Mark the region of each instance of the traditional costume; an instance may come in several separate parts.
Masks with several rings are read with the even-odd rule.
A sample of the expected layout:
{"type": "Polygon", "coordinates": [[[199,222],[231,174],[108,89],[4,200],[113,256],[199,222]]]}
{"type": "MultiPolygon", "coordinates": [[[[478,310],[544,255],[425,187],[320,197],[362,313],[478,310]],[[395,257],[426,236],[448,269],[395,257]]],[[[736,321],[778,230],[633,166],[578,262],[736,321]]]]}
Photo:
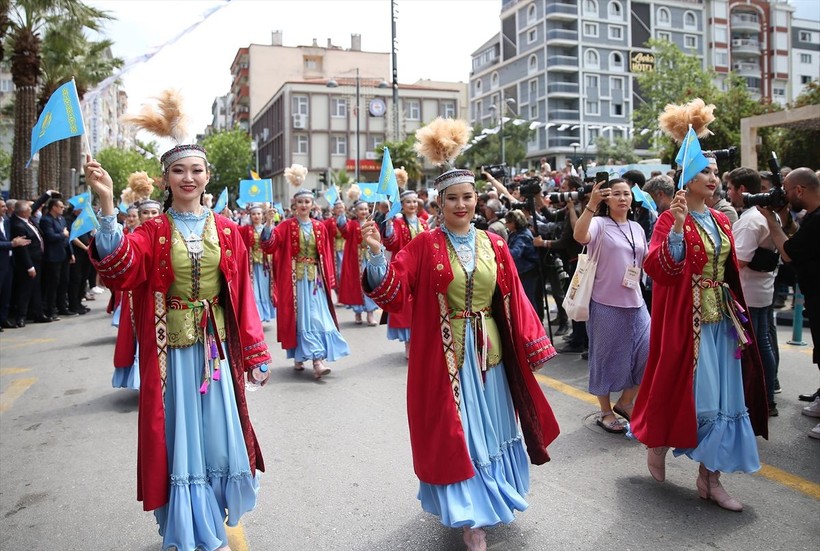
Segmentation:
{"type": "MultiPolygon", "coordinates": [[[[254,295],[261,322],[271,321],[276,318],[276,309],[273,302],[274,292],[274,280],[271,276],[272,266],[272,258],[261,249],[261,237],[265,224],[249,225],[240,226],[240,231],[249,252],[249,271],[253,284],[254,295]]],[[[263,211],[262,205],[254,205],[249,208],[249,214],[256,210],[263,211]]]]}
{"type": "MultiPolygon", "coordinates": [[[[420,480],[419,499],[424,510],[436,515],[445,526],[472,528],[512,522],[515,510],[526,510],[530,476],[527,455],[535,465],[550,460],[546,448],[560,433],[551,409],[533,373],[556,354],[517,277],[515,265],[504,240],[472,227],[467,235],[455,235],[444,226],[420,234],[396,252],[388,266],[382,253],[370,258],[362,284],[376,303],[392,314],[403,311],[413,295],[407,390],[408,420],[415,473],[420,480]]],[[[428,144],[452,126],[468,137],[467,123],[438,119],[416,134],[421,144],[428,144]]],[[[440,196],[450,185],[475,182],[472,172],[452,168],[435,180],[440,196]]],[[[465,141],[461,140],[440,159],[433,157],[434,146],[416,146],[435,163],[442,164],[455,157],[465,141]]]]}
{"type": "MultiPolygon", "coordinates": [[[[302,222],[296,216],[282,222],[271,231],[266,228],[262,244],[263,251],[276,257],[274,278],[278,283],[275,287],[275,302],[280,306],[277,318],[277,339],[286,351],[288,359],[294,359],[294,368],[298,371],[303,370],[303,362],[312,360],[316,379],[329,372],[323,361],[334,361],[349,354],[349,347],[339,331],[330,292],[336,282],[332,259],[332,239],[323,223],[312,219],[302,222]]],[[[299,168],[290,167],[285,173],[289,180],[298,184],[304,181],[304,175],[299,168]]],[[[294,195],[294,199],[314,196],[310,190],[300,189],[294,195]]]]}
{"type": "MultiPolygon", "coordinates": [[[[361,314],[368,313],[368,325],[376,325],[376,323],[372,313],[379,308],[372,299],[364,293],[361,283],[361,277],[370,254],[369,249],[362,239],[360,222],[356,219],[348,220],[343,212],[338,218],[336,226],[343,236],[345,245],[338,296],[341,304],[352,307],[357,325],[362,323],[361,314]]],[[[354,205],[354,210],[364,204],[364,201],[357,201],[354,205]]]]}
{"type": "MultiPolygon", "coordinates": [[[[102,217],[100,229],[90,247],[93,262],[101,278],[113,289],[132,292],[141,381],[138,436],[137,495],[146,510],[154,510],[165,550],[192,551],[203,548],[209,551],[228,545],[224,524],[235,527],[242,514],[255,508],[258,485],[257,471],[265,470],[262,456],[249,418],[245,394],[245,379],[255,370],[266,370],[270,359],[255,305],[247,267],[247,251],[237,225],[203,207],[200,215],[169,211],[141,225],[135,232],[124,236],[114,216],[102,217]]],[[[162,128],[176,129],[175,136],[180,136],[178,97],[166,91],[161,98],[161,115],[146,110],[136,120],[142,127],[164,136],[162,128]],[[141,116],[162,119],[159,123],[144,122],[141,116]]],[[[188,157],[206,158],[204,149],[196,145],[177,145],[160,158],[165,175],[175,162],[188,157]]]]}

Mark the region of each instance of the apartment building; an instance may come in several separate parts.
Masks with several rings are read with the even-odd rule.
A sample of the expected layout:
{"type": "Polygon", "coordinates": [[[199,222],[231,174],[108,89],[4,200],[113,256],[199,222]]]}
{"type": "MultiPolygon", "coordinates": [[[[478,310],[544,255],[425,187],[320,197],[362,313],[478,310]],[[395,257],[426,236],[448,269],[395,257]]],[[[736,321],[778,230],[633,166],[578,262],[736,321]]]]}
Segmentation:
{"type": "Polygon", "coordinates": [[[791,28],[791,84],[788,96],[790,101],[794,101],[803,91],[808,83],[820,79],[820,21],[794,18],[791,28]]]}
{"type": "MultiPolygon", "coordinates": [[[[701,59],[704,67],[714,66],[720,86],[731,68],[745,77],[750,89],[760,100],[786,102],[795,76],[790,66],[792,7],[783,1],[743,0],[501,0],[500,31],[473,53],[470,86],[470,121],[488,126],[496,123],[500,114],[530,121],[537,132],[528,146],[528,160],[545,157],[555,166],[571,156],[586,156],[595,152],[595,139],[649,134],[655,130],[632,127],[632,108],[641,101],[635,80],[641,72],[654,70],[654,57],[645,44],[651,38],[666,40],[701,59]]],[[[650,151],[638,150],[642,156],[650,151]]]]}

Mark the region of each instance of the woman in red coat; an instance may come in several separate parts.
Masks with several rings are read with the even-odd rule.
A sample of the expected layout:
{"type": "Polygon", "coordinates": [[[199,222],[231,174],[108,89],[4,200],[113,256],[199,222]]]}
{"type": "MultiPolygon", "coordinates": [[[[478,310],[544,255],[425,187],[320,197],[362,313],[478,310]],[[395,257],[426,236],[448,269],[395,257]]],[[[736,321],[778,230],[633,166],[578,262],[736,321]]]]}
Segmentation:
{"type": "Polygon", "coordinates": [[[361,231],[361,226],[367,219],[370,213],[368,203],[358,199],[353,207],[356,218],[352,220],[347,220],[345,214],[341,212],[336,221],[336,226],[343,236],[345,241],[339,290],[339,303],[352,307],[355,314],[355,323],[359,325],[363,324],[362,313],[366,313],[368,326],[377,326],[375,312],[378,308],[371,298],[364,294],[361,283],[361,276],[369,256],[369,250],[362,240],[361,231]]]}
{"type": "MultiPolygon", "coordinates": [[[[418,196],[414,190],[404,190],[400,196],[402,208],[401,213],[394,218],[385,222],[385,247],[393,256],[400,251],[418,235],[428,229],[426,222],[417,216],[418,208],[418,196]]],[[[387,339],[392,340],[398,340],[405,343],[405,356],[409,358],[410,340],[411,335],[410,324],[412,309],[412,299],[411,297],[400,311],[391,311],[387,316],[387,339]]]]}
{"type": "Polygon", "coordinates": [[[166,194],[166,214],[142,224],[135,232],[123,236],[115,216],[112,179],[99,163],[91,161],[85,166],[86,180],[99,197],[102,216],[100,229],[89,248],[99,275],[112,289],[132,292],[141,377],[138,442],[138,497],[146,510],[154,510],[164,550],[229,550],[225,524],[236,526],[242,515],[255,507],[258,488],[258,472],[265,468],[248,412],[245,396],[246,378],[260,383],[267,379],[269,357],[247,270],[247,251],[235,224],[200,204],[209,176],[204,149],[196,145],[177,145],[161,157],[166,194]]]}
{"type": "MultiPolygon", "coordinates": [[[[413,295],[412,336],[408,369],[407,408],[414,467],[420,482],[419,498],[424,510],[437,516],[445,526],[464,529],[464,539],[470,550],[486,550],[484,527],[513,522],[515,511],[528,508],[525,497],[529,489],[529,460],[536,465],[550,460],[546,448],[559,433],[557,422],[533,372],[556,354],[517,277],[515,265],[504,240],[472,226],[477,199],[473,173],[453,168],[435,180],[444,214],[444,225],[416,237],[386,265],[376,223],[366,222],[361,233],[372,254],[363,283],[375,302],[391,313],[400,311],[413,295]]],[[[470,135],[466,122],[437,119],[416,134],[421,143],[442,142],[439,136],[470,135]]],[[[463,143],[456,148],[424,147],[422,151],[448,151],[438,164],[455,157],[463,143]]]]}
{"type": "MultiPolygon", "coordinates": [[[[681,164],[690,171],[685,177],[678,172],[677,179],[687,188],[677,192],[669,209],[661,214],[654,228],[644,269],[653,282],[653,298],[648,361],[630,422],[631,433],[648,447],[647,463],[651,475],[661,483],[665,478],[665,455],[672,446],[676,456],[684,455],[700,463],[696,487],[701,498],[714,501],[722,508],[741,512],[742,504],[727,493],[720,483],[720,472],[754,472],[761,469],[755,435],[767,437],[768,406],[762,368],[742,293],[731,225],[725,215],[705,205],[720,182],[715,158],[701,155],[681,164]]],[[[709,122],[714,118],[701,100],[695,100],[679,112],[683,118],[692,108],[709,113],[698,118],[709,122]]],[[[681,106],[668,106],[666,112],[674,115],[681,106]]],[[[674,127],[686,129],[685,122],[674,127]]]]}

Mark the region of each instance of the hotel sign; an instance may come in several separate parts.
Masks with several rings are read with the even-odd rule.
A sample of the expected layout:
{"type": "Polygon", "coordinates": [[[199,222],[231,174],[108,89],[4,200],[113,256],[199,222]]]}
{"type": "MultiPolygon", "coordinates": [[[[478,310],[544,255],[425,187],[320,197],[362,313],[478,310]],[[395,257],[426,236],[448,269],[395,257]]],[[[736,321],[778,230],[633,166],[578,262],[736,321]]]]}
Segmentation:
{"type": "Polygon", "coordinates": [[[655,54],[653,53],[637,51],[631,51],[629,58],[630,72],[637,73],[654,72],[655,64],[655,54]]]}

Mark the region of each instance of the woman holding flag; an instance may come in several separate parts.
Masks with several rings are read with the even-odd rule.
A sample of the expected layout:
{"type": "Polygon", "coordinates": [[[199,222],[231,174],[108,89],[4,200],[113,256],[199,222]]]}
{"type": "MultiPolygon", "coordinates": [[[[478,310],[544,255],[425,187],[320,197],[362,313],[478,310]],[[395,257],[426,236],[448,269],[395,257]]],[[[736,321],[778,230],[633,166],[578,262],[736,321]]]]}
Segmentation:
{"type": "Polygon", "coordinates": [[[261,243],[261,236],[265,226],[265,210],[262,204],[256,203],[249,206],[250,224],[239,228],[249,253],[249,271],[253,286],[256,304],[261,322],[267,322],[276,318],[276,310],[273,300],[274,293],[273,288],[273,281],[271,277],[272,261],[271,257],[262,250],[261,243]]]}
{"type": "Polygon", "coordinates": [[[675,180],[681,190],[677,192],[669,209],[661,214],[654,228],[644,268],[653,281],[653,312],[663,314],[652,317],[648,361],[630,421],[630,432],[648,447],[647,463],[651,476],[661,483],[665,478],[665,457],[671,446],[675,456],[685,455],[700,463],[696,486],[700,497],[731,511],[742,511],[742,504],[727,493],[720,483],[720,472],[754,473],[761,468],[755,435],[767,437],[768,406],[762,368],[742,294],[731,226],[725,215],[705,206],[719,182],[715,156],[701,151],[697,136],[707,136],[714,106],[697,99],[683,106],[668,105],[660,118],[661,128],[682,145],[676,160],[679,166],[675,180]]]}
{"type": "Polygon", "coordinates": [[[362,288],[361,277],[369,256],[369,251],[361,236],[361,227],[367,220],[370,214],[368,203],[359,199],[353,206],[355,218],[348,221],[344,213],[337,217],[336,226],[343,236],[345,245],[339,287],[339,300],[341,304],[352,307],[355,314],[355,324],[362,325],[362,313],[366,313],[367,322],[368,326],[377,326],[375,312],[378,308],[371,298],[365,295],[362,288]]]}
{"type": "Polygon", "coordinates": [[[280,308],[277,318],[277,339],[285,350],[289,359],[294,359],[294,371],[303,371],[305,361],[312,361],[313,375],[317,381],[331,372],[330,368],[325,365],[325,361],[334,361],[350,354],[348,344],[339,332],[330,292],[336,281],[332,259],[332,237],[323,223],[309,217],[314,204],[313,192],[300,187],[304,183],[307,169],[298,164],[285,169],[285,176],[293,186],[299,188],[294,195],[295,216],[284,221],[272,228],[272,216],[263,235],[262,250],[274,257],[275,300],[276,304],[289,306],[280,308]]]}

